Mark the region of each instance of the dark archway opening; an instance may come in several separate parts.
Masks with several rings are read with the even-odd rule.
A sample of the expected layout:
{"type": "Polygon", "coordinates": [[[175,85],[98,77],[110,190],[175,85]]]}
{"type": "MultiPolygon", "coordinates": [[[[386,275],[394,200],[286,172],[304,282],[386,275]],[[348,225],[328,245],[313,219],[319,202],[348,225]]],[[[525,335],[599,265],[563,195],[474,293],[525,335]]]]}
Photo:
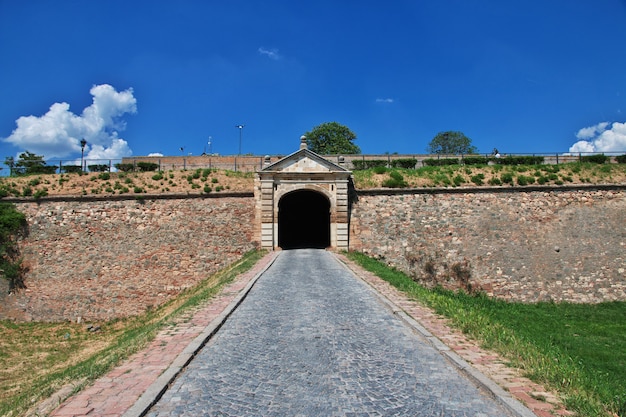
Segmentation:
{"type": "Polygon", "coordinates": [[[306,190],[299,190],[287,194],[282,197],[279,203],[278,230],[278,245],[283,249],[310,248],[325,248],[330,246],[330,203],[325,196],[317,192],[306,190]]]}

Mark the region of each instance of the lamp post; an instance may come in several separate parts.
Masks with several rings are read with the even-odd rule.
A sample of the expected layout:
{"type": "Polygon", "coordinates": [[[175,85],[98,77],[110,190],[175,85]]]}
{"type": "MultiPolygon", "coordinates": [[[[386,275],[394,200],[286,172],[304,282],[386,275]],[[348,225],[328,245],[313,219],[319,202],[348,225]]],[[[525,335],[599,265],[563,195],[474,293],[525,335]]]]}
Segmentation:
{"type": "Polygon", "coordinates": [[[209,136],[208,144],[209,150],[209,155],[212,155],[212,136],[209,136]]]}
{"type": "Polygon", "coordinates": [[[242,136],[242,131],[245,125],[241,124],[239,125],[235,125],[235,127],[239,129],[240,134],[239,135],[239,153],[237,154],[241,155],[242,136]]]}
{"type": "Polygon", "coordinates": [[[87,143],[87,142],[84,138],[80,140],[81,150],[81,171],[84,171],[84,149],[87,143]]]}

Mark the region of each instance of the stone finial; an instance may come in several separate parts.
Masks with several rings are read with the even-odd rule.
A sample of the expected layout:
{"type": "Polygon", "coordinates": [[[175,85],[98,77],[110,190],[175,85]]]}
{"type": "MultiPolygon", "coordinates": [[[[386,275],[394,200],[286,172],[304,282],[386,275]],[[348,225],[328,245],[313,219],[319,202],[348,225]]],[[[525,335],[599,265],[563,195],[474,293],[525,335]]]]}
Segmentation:
{"type": "Polygon", "coordinates": [[[302,135],[300,139],[300,149],[306,149],[308,148],[306,140],[306,136],[302,135]]]}

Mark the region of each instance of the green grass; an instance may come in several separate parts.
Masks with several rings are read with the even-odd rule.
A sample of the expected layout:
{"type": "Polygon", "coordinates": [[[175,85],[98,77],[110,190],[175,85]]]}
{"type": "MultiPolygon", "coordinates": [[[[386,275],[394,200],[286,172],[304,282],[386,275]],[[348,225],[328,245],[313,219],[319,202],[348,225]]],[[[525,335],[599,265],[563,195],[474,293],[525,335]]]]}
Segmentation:
{"type": "MultiPolygon", "coordinates": [[[[571,162],[566,164],[554,165],[543,164],[539,165],[474,165],[426,166],[415,169],[396,168],[392,170],[406,178],[406,183],[402,187],[442,187],[481,186],[486,183],[490,185],[521,186],[534,184],[547,185],[563,185],[564,181],[582,183],[623,183],[626,173],[626,164],[599,164],[571,162]],[[564,174],[569,171],[570,175],[564,174]]],[[[376,183],[374,177],[389,171],[383,167],[378,167],[364,170],[357,170],[353,172],[356,188],[363,189],[389,186],[382,183],[376,183]]],[[[389,183],[392,187],[396,183],[389,183]]]]}
{"type": "Polygon", "coordinates": [[[626,302],[616,302],[596,304],[546,303],[527,304],[507,302],[487,297],[483,294],[473,295],[439,289],[427,289],[414,282],[406,275],[360,253],[353,252],[348,254],[349,258],[377,275],[408,295],[450,319],[452,324],[470,337],[479,341],[484,347],[499,352],[514,366],[522,369],[526,376],[559,392],[562,396],[567,407],[583,416],[626,416],[626,302]]]}
{"type": "Polygon", "coordinates": [[[70,323],[26,323],[18,324],[0,320],[0,416],[21,416],[33,404],[50,396],[68,382],[77,383],[77,390],[106,373],[123,360],[147,345],[163,327],[171,326],[194,308],[216,295],[219,290],[237,276],[251,268],[265,253],[253,251],[244,255],[241,260],[210,277],[193,288],[184,291],[171,301],[134,318],[98,323],[102,330],[94,333],[85,330],[85,325],[70,323]]]}

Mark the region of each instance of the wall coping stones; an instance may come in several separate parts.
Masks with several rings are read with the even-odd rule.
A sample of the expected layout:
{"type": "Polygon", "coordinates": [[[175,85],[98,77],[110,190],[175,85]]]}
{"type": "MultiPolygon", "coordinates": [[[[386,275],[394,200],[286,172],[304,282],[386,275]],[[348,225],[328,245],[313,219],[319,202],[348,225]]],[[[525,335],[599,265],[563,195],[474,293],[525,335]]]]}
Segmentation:
{"type": "Polygon", "coordinates": [[[538,186],[525,186],[503,187],[494,186],[474,187],[464,187],[448,188],[444,187],[422,188],[386,188],[364,189],[355,189],[357,195],[400,195],[404,194],[408,195],[423,194],[450,194],[511,193],[534,192],[546,192],[559,191],[563,192],[578,191],[613,191],[626,190],[626,184],[605,184],[587,185],[581,184],[579,185],[570,185],[554,186],[550,185],[538,186]]]}

